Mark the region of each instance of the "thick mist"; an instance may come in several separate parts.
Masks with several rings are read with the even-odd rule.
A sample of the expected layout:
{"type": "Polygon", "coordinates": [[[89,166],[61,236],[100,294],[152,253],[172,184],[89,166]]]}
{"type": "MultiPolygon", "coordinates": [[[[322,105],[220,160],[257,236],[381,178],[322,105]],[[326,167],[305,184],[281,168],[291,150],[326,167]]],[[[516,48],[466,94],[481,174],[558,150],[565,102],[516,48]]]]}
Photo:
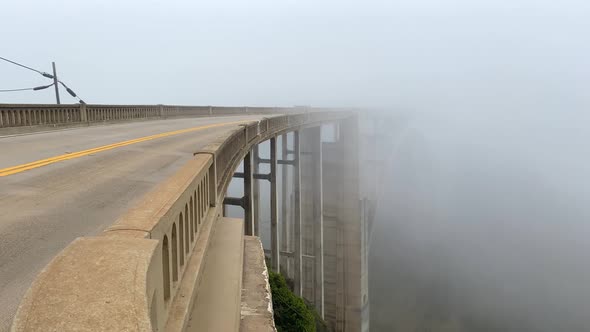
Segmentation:
{"type": "Polygon", "coordinates": [[[565,116],[559,113],[540,112],[526,115],[458,115],[419,117],[409,121],[391,153],[391,169],[373,233],[370,252],[370,275],[372,330],[381,331],[589,331],[590,325],[587,315],[590,305],[588,250],[590,246],[589,200],[590,177],[585,152],[589,141],[588,116],[565,116]]]}

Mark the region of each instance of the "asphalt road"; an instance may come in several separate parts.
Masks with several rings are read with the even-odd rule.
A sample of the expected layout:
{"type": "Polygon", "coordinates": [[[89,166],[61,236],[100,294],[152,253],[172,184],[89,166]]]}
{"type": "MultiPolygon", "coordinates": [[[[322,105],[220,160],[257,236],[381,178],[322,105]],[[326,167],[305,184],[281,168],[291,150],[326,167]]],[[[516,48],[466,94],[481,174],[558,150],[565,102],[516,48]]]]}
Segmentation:
{"type": "MultiPolygon", "coordinates": [[[[170,175],[188,160],[193,153],[224,132],[236,127],[236,123],[231,125],[205,129],[156,138],[95,153],[90,153],[68,160],[60,160],[51,164],[0,177],[0,332],[8,331],[15,312],[22,297],[39,271],[60,251],[77,237],[98,234],[157,184],[170,175]]],[[[258,115],[234,117],[175,119],[150,121],[82,128],[12,137],[0,137],[0,170],[40,160],[148,136],[214,124],[257,119],[258,115]]]]}

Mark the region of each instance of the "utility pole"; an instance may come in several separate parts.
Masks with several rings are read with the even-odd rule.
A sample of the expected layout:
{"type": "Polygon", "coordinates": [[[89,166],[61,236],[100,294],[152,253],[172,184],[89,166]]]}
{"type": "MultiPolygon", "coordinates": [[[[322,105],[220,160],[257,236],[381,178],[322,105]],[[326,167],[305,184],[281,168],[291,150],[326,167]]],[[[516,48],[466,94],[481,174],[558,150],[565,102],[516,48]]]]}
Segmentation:
{"type": "Polygon", "coordinates": [[[53,71],[54,89],[55,87],[56,100],[57,104],[60,104],[59,90],[58,85],[58,80],[56,70],[55,62],[52,62],[53,71]]]}

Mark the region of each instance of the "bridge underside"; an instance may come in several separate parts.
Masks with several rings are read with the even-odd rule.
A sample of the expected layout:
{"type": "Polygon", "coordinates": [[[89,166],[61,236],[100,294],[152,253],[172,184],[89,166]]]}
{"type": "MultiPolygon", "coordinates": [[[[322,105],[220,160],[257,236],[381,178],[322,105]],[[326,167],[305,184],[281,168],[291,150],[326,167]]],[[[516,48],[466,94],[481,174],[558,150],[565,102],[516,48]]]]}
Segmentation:
{"type": "Polygon", "coordinates": [[[261,237],[271,268],[287,277],[292,283],[294,292],[314,305],[319,314],[336,331],[361,331],[363,324],[362,310],[367,303],[367,289],[360,280],[366,276],[364,257],[365,229],[359,192],[357,126],[355,118],[323,126],[309,127],[275,137],[254,147],[244,160],[243,171],[236,172],[228,193],[245,194],[241,197],[225,196],[224,214],[244,217],[246,234],[261,237]],[[227,206],[240,206],[237,210],[227,206]]]}

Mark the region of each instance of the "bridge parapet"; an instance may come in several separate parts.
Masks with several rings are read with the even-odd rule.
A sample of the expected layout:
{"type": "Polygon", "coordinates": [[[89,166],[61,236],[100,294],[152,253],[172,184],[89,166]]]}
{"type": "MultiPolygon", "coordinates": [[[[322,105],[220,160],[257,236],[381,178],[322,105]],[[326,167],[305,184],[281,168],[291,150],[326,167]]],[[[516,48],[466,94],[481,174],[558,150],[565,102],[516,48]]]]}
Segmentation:
{"type": "Polygon", "coordinates": [[[299,110],[295,107],[291,108],[249,107],[245,106],[239,107],[197,106],[157,105],[116,105],[66,104],[58,105],[52,104],[0,104],[0,128],[43,126],[53,126],[78,125],[94,123],[154,119],[159,118],[205,116],[216,116],[258,114],[270,114],[295,112],[299,110]]]}
{"type": "MultiPolygon", "coordinates": [[[[219,138],[200,151],[176,173],[161,183],[99,236],[78,238],[51,261],[35,280],[22,301],[12,327],[12,331],[140,331],[151,330],[181,331],[185,329],[193,302],[195,287],[198,283],[213,227],[221,212],[223,199],[233,173],[253,145],[282,133],[308,126],[313,126],[351,116],[347,111],[280,115],[253,122],[225,131],[219,138]]],[[[102,112],[117,111],[117,107],[96,109],[102,112]]]]}
{"type": "Polygon", "coordinates": [[[32,126],[50,124],[61,124],[78,123],[82,121],[80,105],[38,105],[16,104],[0,104],[0,128],[32,126]]]}
{"type": "Polygon", "coordinates": [[[259,128],[260,122],[256,122],[246,125],[246,140],[249,142],[257,138],[259,134],[259,128]]]}
{"type": "Polygon", "coordinates": [[[214,152],[216,164],[216,169],[217,179],[216,177],[217,188],[220,193],[223,189],[224,177],[231,173],[230,169],[240,158],[240,151],[245,147],[248,141],[246,140],[247,132],[244,128],[240,128],[231,133],[228,139],[224,141],[217,151],[214,152]]]}
{"type": "Polygon", "coordinates": [[[270,130],[277,130],[282,127],[287,125],[287,117],[275,117],[268,120],[269,124],[270,130]]]}

